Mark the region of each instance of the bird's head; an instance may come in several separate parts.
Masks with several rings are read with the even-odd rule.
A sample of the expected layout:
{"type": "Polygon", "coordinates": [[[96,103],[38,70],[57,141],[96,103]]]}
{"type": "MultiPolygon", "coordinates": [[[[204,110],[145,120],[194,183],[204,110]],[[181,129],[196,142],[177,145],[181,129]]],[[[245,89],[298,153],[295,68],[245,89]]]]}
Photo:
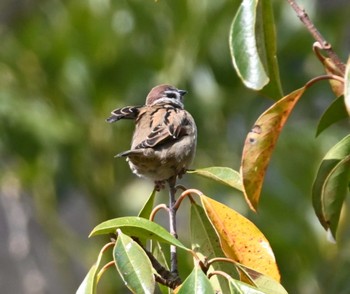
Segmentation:
{"type": "Polygon", "coordinates": [[[188,92],[184,90],[180,90],[170,85],[163,84],[155,87],[151,89],[146,99],[146,105],[150,105],[148,106],[159,104],[167,104],[167,103],[175,105],[181,108],[184,108],[183,101],[183,96],[188,92]]]}

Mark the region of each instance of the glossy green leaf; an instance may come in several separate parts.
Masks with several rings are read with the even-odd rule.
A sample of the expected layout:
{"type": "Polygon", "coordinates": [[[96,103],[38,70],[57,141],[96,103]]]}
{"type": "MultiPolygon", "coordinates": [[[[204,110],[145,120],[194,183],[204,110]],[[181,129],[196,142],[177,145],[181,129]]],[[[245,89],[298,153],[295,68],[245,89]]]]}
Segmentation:
{"type": "Polygon", "coordinates": [[[90,269],[88,273],[85,277],[83,281],[76,292],[76,294],[92,294],[96,293],[96,277],[98,268],[97,264],[94,264],[90,269]]]}
{"type": "Polygon", "coordinates": [[[265,90],[265,94],[276,99],[282,96],[282,92],[280,82],[276,52],[275,30],[272,10],[270,0],[265,1],[251,0],[243,0],[235,16],[231,26],[229,42],[233,64],[238,75],[247,87],[256,90],[260,90],[271,81],[271,85],[265,90]]]}
{"type": "Polygon", "coordinates": [[[96,262],[90,269],[88,273],[79,287],[76,293],[77,294],[92,294],[96,293],[96,289],[98,281],[97,282],[97,277],[98,269],[100,265],[103,255],[104,252],[101,250],[99,254],[96,262]]]}
{"type": "Polygon", "coordinates": [[[189,294],[187,293],[196,294],[215,294],[215,292],[213,289],[209,280],[202,270],[196,266],[180,287],[179,291],[176,293],[181,294],[189,294]]]}
{"type": "Polygon", "coordinates": [[[345,82],[344,87],[344,99],[346,108],[349,115],[350,115],[350,56],[349,58],[346,67],[345,76],[344,78],[345,82]]]}
{"type": "MultiPolygon", "coordinates": [[[[155,188],[154,188],[152,192],[141,210],[140,211],[138,216],[142,218],[149,219],[153,209],[155,197],[157,192],[155,188]]],[[[145,245],[147,240],[143,238],[139,238],[140,242],[144,245],[145,245]]]]}
{"type": "Polygon", "coordinates": [[[174,245],[185,250],[189,250],[177,239],[171,235],[168,231],[158,224],[143,218],[137,217],[122,217],[109,220],[100,224],[94,228],[90,235],[91,236],[99,235],[104,234],[115,233],[118,228],[122,229],[124,233],[130,236],[137,237],[142,239],[153,240],[174,245]]]}
{"type": "Polygon", "coordinates": [[[346,118],[348,118],[348,114],[346,109],[345,106],[344,97],[342,96],[343,97],[336,98],[330,105],[321,117],[321,118],[318,124],[317,129],[316,136],[317,136],[326,129],[330,126],[337,122],[346,118]]]}
{"type": "Polygon", "coordinates": [[[245,283],[238,280],[232,279],[230,279],[229,282],[229,291],[231,292],[227,292],[225,293],[238,294],[247,294],[245,293],[254,294],[266,294],[266,293],[261,291],[257,288],[245,283]]]}
{"type": "Polygon", "coordinates": [[[154,202],[157,190],[155,189],[154,188],[148,199],[139,213],[139,215],[137,216],[148,219],[151,214],[152,210],[153,210],[154,202]]]}
{"type": "Polygon", "coordinates": [[[276,35],[274,18],[271,0],[260,0],[257,7],[256,34],[257,47],[259,52],[259,55],[264,65],[266,71],[269,78],[269,82],[260,92],[261,94],[273,99],[278,100],[283,96],[283,94],[280,77],[277,56],[276,35]]]}
{"type": "Polygon", "coordinates": [[[113,251],[113,255],[116,267],[126,286],[134,293],[154,293],[155,285],[155,280],[152,265],[147,255],[141,247],[133,239],[126,235],[121,232],[121,230],[118,230],[118,237],[113,251]]]}
{"type": "Polygon", "coordinates": [[[207,167],[209,168],[205,168],[188,171],[188,173],[196,174],[206,178],[208,178],[218,182],[224,184],[241,191],[243,190],[242,185],[242,183],[240,173],[230,168],[226,167],[207,167]]]}
{"type": "Polygon", "coordinates": [[[287,292],[281,284],[274,279],[248,267],[242,264],[237,263],[236,265],[239,269],[242,275],[242,280],[256,287],[259,291],[263,291],[263,293],[276,294],[288,294],[287,292]]]}
{"type": "Polygon", "coordinates": [[[255,123],[252,129],[248,134],[244,145],[241,166],[241,172],[244,190],[243,191],[247,202],[252,210],[256,211],[259,200],[263,182],[268,165],[278,138],[290,114],[305,91],[305,87],[302,87],[286,96],[274,104],[259,117],[255,123]]]}
{"type": "MultiPolygon", "coordinates": [[[[158,241],[152,241],[151,244],[152,249],[151,250],[153,255],[156,259],[165,269],[169,270],[169,267],[165,256],[164,251],[161,245],[158,241]]],[[[171,289],[166,286],[161,284],[162,283],[158,283],[158,286],[161,293],[165,294],[169,294],[171,293],[171,289]]]]}
{"type": "Polygon", "coordinates": [[[322,190],[322,200],[324,217],[329,227],[334,239],[335,239],[337,229],[340,216],[341,210],[345,197],[348,192],[348,187],[350,179],[350,155],[348,155],[334,167],[327,177],[322,190]]]}
{"type": "Polygon", "coordinates": [[[350,135],[343,139],[330,149],[322,161],[313,184],[312,195],[314,210],[321,224],[326,230],[331,229],[333,236],[335,236],[336,229],[338,222],[340,212],[340,208],[343,202],[344,197],[347,192],[348,182],[347,175],[348,171],[348,158],[350,154],[350,135]]]}
{"type": "MultiPolygon", "coordinates": [[[[190,218],[191,232],[191,240],[192,248],[197,254],[199,256],[203,258],[206,257],[208,260],[215,257],[223,257],[225,256],[221,248],[219,239],[203,208],[195,203],[191,203],[191,214],[190,218]]],[[[212,272],[214,270],[222,271],[228,274],[233,277],[238,277],[238,273],[235,269],[234,265],[226,263],[221,263],[217,262],[210,266],[208,273],[212,272]]],[[[214,289],[218,293],[228,293],[229,289],[227,280],[220,276],[214,275],[210,280],[214,289]]]]}
{"type": "Polygon", "coordinates": [[[158,241],[152,241],[152,253],[154,256],[159,262],[163,267],[169,270],[169,268],[167,260],[164,253],[163,249],[161,245],[158,241]]]}
{"type": "Polygon", "coordinates": [[[243,0],[236,14],[232,23],[229,42],[233,64],[237,73],[245,85],[249,88],[256,90],[260,90],[270,81],[265,70],[262,62],[260,59],[257,46],[255,32],[256,12],[258,1],[256,0],[243,0]]]}

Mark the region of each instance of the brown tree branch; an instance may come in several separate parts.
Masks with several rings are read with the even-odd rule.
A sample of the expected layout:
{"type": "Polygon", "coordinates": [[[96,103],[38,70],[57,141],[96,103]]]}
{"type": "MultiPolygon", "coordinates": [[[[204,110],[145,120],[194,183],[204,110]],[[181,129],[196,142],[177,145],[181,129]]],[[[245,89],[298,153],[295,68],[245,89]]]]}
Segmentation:
{"type": "Polygon", "coordinates": [[[157,282],[162,284],[172,289],[174,289],[179,286],[182,282],[180,277],[175,273],[173,273],[169,271],[164,267],[159,262],[150,251],[145,248],[137,237],[133,237],[133,240],[139,244],[145,252],[150,260],[153,267],[156,271],[159,274],[154,276],[157,282]]]}
{"type": "Polygon", "coordinates": [[[316,41],[320,44],[322,48],[333,62],[339,69],[344,75],[345,73],[345,65],[340,59],[337,55],[332,48],[331,44],[327,42],[315,26],[304,9],[301,9],[298,5],[294,0],[287,0],[292,8],[294,9],[298,17],[308,30],[316,41]]]}
{"type": "MultiPolygon", "coordinates": [[[[175,196],[176,190],[175,186],[177,177],[175,176],[168,180],[169,190],[169,225],[170,233],[176,238],[178,238],[177,234],[176,219],[176,209],[175,205],[176,201],[175,196]]],[[[178,275],[177,257],[176,246],[172,245],[170,245],[170,264],[171,272],[174,274],[178,275]]]]}

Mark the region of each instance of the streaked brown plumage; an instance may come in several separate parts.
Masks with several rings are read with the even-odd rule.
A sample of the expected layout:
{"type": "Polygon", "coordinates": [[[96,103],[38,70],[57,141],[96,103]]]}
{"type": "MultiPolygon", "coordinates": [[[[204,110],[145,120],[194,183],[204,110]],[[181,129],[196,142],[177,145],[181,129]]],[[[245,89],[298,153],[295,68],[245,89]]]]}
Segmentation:
{"type": "Polygon", "coordinates": [[[157,185],[169,179],[183,174],[187,169],[191,163],[195,154],[197,134],[196,124],[191,114],[184,110],[184,106],[182,100],[187,91],[179,90],[172,86],[163,84],[153,88],[148,95],[144,106],[128,106],[114,110],[107,121],[111,123],[123,119],[135,119],[135,129],[130,150],[118,154],[117,157],[126,157],[131,169],[136,175],[147,178],[152,179],[157,185]]]}

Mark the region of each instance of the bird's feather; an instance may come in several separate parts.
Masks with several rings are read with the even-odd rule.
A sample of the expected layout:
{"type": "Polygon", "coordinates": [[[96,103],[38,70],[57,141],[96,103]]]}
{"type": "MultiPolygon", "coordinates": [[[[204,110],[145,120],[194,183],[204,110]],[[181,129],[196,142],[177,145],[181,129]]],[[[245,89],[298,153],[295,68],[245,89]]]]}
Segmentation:
{"type": "Polygon", "coordinates": [[[153,148],[169,142],[178,140],[182,136],[187,134],[187,125],[186,123],[187,119],[186,112],[182,110],[175,108],[166,108],[161,122],[155,125],[152,129],[145,140],[138,144],[134,149],[153,148]]]}
{"type": "Polygon", "coordinates": [[[136,119],[139,113],[140,107],[141,106],[127,106],[125,107],[113,110],[111,113],[112,115],[106,119],[107,122],[112,123],[117,121],[121,119],[136,119]]]}
{"type": "Polygon", "coordinates": [[[124,157],[132,155],[135,155],[143,153],[143,150],[140,149],[136,150],[128,150],[120,153],[114,156],[117,157],[124,157]]]}

